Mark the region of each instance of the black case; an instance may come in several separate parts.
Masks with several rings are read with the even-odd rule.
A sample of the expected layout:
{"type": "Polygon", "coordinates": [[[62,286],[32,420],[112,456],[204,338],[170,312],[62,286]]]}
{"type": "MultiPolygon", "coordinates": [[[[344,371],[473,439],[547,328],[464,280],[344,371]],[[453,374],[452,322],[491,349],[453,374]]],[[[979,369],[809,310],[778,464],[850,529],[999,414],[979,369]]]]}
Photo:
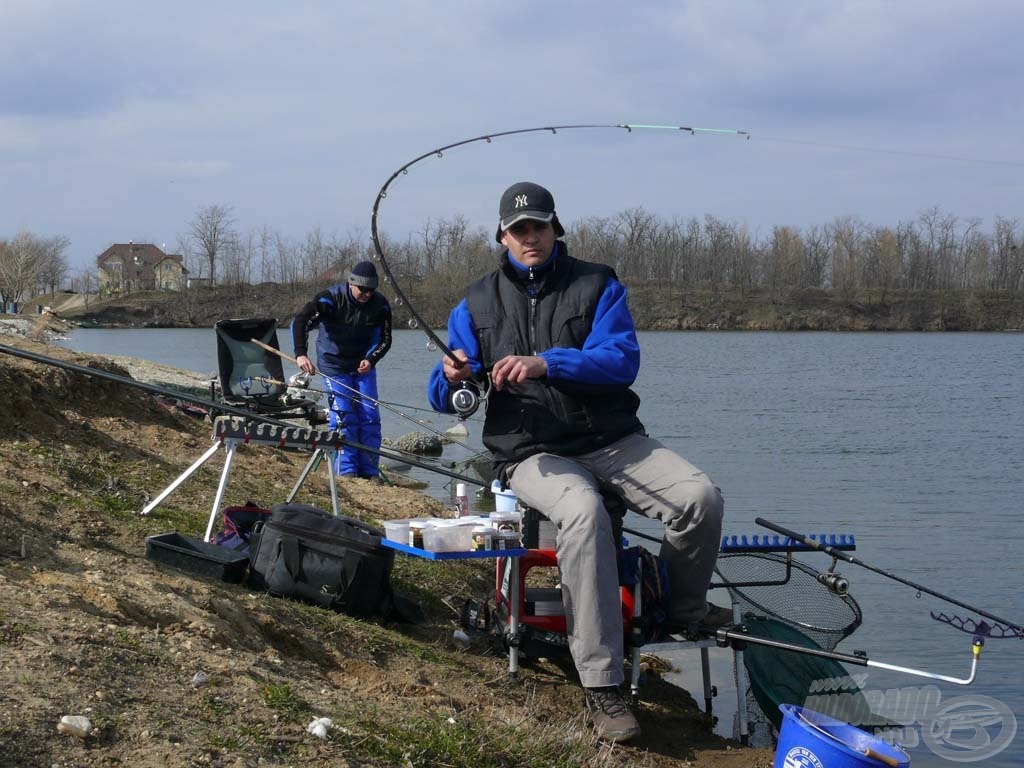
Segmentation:
{"type": "Polygon", "coordinates": [[[244,577],[249,561],[245,554],[226,549],[176,532],[146,537],[146,557],[151,560],[163,564],[197,575],[229,582],[241,582],[244,577]]]}
{"type": "Polygon", "coordinates": [[[266,590],[275,595],[295,598],[359,617],[388,616],[392,608],[391,572],[395,551],[380,544],[382,532],[357,519],[332,515],[308,504],[277,504],[272,507],[269,520],[257,528],[251,539],[249,586],[266,590]]]}

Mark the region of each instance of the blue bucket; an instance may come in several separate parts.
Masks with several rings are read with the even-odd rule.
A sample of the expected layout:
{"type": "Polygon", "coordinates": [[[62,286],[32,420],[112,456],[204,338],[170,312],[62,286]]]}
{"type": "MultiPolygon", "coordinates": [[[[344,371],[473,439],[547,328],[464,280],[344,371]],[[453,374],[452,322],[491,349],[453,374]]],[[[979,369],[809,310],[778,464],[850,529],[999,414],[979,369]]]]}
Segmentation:
{"type": "Polygon", "coordinates": [[[820,713],[789,704],[781,704],[779,708],[784,716],[775,755],[774,768],[881,768],[887,766],[894,768],[904,768],[910,765],[910,758],[904,751],[881,740],[853,726],[820,713]]]}

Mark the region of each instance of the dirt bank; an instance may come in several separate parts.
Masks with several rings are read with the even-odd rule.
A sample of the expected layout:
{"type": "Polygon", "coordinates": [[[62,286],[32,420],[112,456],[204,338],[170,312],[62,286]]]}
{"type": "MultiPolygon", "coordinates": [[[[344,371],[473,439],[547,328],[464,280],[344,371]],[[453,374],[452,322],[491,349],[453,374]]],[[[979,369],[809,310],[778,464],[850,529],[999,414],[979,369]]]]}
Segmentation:
{"type": "MultiPolygon", "coordinates": [[[[428,620],[420,626],[375,624],[160,567],[145,559],[144,537],[174,530],[201,536],[217,485],[222,460],[214,458],[146,518],[139,510],[210,446],[211,425],[159,404],[147,393],[7,355],[0,355],[0,385],[8,399],[0,418],[0,765],[27,768],[95,766],[567,766],[716,766],[750,768],[772,764],[767,751],[743,749],[713,735],[690,695],[650,675],[638,713],[645,733],[635,745],[610,750],[595,743],[584,721],[580,691],[569,670],[550,662],[528,665],[516,685],[507,681],[505,657],[485,638],[464,652],[451,644],[457,609],[467,597],[480,597],[492,589],[492,566],[397,559],[393,584],[423,607],[428,620]],[[63,715],[86,715],[96,729],[84,740],[56,731],[63,715]],[[330,717],[334,724],[325,741],[305,732],[314,717],[330,717]]],[[[246,447],[239,451],[225,502],[277,502],[289,492],[308,457],[264,447],[246,447]]],[[[412,491],[347,480],[340,487],[346,512],[370,520],[440,513],[439,502],[412,491]]],[[[0,342],[122,374],[128,371],[110,361],[5,336],[0,342]]],[[[327,479],[318,473],[306,480],[300,501],[329,506],[327,479]]]]}

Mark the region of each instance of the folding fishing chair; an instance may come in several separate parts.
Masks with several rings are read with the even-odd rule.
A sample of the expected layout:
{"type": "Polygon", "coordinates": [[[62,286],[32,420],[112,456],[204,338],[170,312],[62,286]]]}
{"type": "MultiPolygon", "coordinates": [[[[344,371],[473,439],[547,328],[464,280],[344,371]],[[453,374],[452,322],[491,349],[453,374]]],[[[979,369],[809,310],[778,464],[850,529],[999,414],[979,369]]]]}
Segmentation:
{"type": "Polygon", "coordinates": [[[305,418],[311,426],[324,421],[319,415],[316,402],[306,398],[289,395],[281,356],[253,343],[253,338],[275,350],[280,349],[277,337],[277,320],[273,318],[228,319],[216,323],[217,353],[221,401],[226,404],[281,418],[305,418]]]}
{"type": "Polygon", "coordinates": [[[227,319],[215,324],[221,403],[282,420],[305,419],[309,427],[265,423],[258,419],[219,416],[214,419],[213,445],[142,510],[143,516],[151,511],[222,448],[227,452],[203,541],[211,540],[214,523],[223,501],[236,452],[243,445],[264,445],[287,450],[311,452],[311,456],[286,501],[291,503],[310,473],[326,460],[334,515],[339,514],[337,487],[332,467],[344,443],[340,430],[317,429],[316,425],[325,423],[314,400],[290,395],[285,381],[281,356],[254,343],[254,339],[274,350],[280,349],[277,337],[277,320],[273,318],[227,319]]]}

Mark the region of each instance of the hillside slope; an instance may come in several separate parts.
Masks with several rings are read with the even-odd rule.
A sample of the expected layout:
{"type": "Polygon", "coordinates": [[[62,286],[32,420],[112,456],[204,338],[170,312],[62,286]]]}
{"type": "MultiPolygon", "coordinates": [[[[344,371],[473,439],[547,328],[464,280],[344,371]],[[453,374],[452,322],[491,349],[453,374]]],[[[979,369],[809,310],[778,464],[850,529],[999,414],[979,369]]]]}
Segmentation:
{"type": "MultiPolygon", "coordinates": [[[[0,353],[0,384],[8,398],[0,422],[0,765],[27,768],[130,765],[134,767],[197,766],[619,766],[755,768],[773,762],[768,751],[741,748],[709,733],[709,724],[688,694],[649,674],[638,714],[645,732],[635,745],[607,749],[593,740],[571,670],[549,662],[525,666],[516,685],[507,681],[505,656],[485,637],[464,652],[451,644],[457,610],[466,597],[481,597],[493,588],[493,567],[483,563],[434,563],[398,557],[393,578],[396,588],[422,605],[428,620],[419,626],[375,624],[158,566],[145,558],[144,537],[174,530],[201,536],[216,488],[222,460],[211,460],[146,518],[137,512],[210,446],[210,425],[161,406],[147,393],[0,353]],[[56,731],[62,715],[87,715],[96,729],[85,741],[56,731]],[[331,717],[336,726],[323,742],[304,730],[314,717],[331,717]],[[195,683],[197,672],[210,676],[207,683],[195,683]]],[[[306,455],[248,446],[239,451],[225,503],[272,503],[286,497],[305,463],[306,455]]],[[[440,513],[439,503],[415,492],[346,479],[340,486],[346,512],[370,520],[440,513]]],[[[0,342],[85,365],[126,373],[108,360],[2,336],[0,342]]],[[[300,500],[329,506],[327,479],[320,472],[306,480],[300,500]]]]}

